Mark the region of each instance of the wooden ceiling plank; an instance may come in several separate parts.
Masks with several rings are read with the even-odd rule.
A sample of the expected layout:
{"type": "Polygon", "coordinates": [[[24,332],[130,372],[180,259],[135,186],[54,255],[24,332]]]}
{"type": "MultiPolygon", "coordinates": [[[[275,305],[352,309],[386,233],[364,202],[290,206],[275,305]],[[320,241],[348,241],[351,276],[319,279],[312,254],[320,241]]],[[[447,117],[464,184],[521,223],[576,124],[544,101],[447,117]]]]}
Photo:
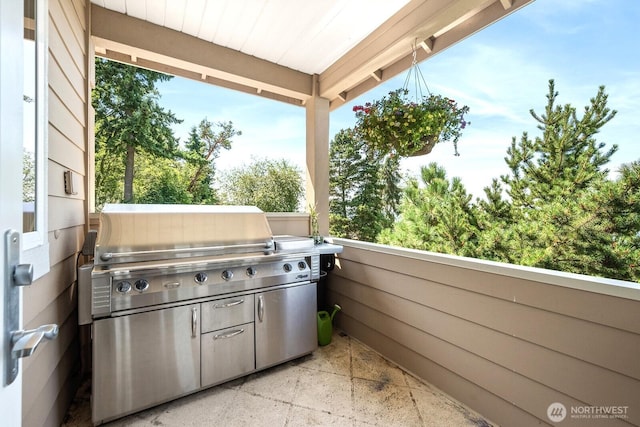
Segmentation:
{"type": "Polygon", "coordinates": [[[165,22],[165,26],[171,29],[178,31],[182,31],[186,12],[187,0],[167,0],[165,8],[165,14],[164,18],[165,22]]]}
{"type": "Polygon", "coordinates": [[[146,19],[147,15],[146,14],[146,2],[138,0],[126,0],[126,14],[133,17],[141,19],[146,19]]]}
{"type": "Polygon", "coordinates": [[[166,0],[146,0],[146,20],[156,25],[165,26],[166,0]]]}
{"type": "Polygon", "coordinates": [[[199,33],[200,28],[204,13],[206,3],[205,0],[187,0],[187,4],[185,8],[185,15],[183,21],[183,26],[181,31],[187,34],[196,35],[199,33]]]}

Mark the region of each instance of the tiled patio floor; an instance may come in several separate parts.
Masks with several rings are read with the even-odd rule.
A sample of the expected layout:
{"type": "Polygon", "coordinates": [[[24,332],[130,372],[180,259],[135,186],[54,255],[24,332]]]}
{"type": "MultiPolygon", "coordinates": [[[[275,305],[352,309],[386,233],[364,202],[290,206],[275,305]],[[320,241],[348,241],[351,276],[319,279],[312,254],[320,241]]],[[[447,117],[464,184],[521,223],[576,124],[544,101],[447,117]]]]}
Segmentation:
{"type": "MultiPolygon", "coordinates": [[[[330,345],[320,348],[311,355],[147,410],[112,422],[108,426],[343,426],[491,426],[486,420],[432,387],[395,366],[364,345],[342,333],[335,333],[330,345]]],[[[91,426],[88,393],[81,391],[67,416],[65,427],[91,426]]]]}

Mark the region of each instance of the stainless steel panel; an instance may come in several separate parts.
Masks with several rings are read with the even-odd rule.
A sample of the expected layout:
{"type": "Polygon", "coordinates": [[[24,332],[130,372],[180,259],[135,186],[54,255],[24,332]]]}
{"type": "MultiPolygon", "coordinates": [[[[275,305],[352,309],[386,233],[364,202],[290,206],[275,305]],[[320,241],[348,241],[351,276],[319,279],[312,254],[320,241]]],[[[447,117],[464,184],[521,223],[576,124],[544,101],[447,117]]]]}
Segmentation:
{"type": "Polygon", "coordinates": [[[202,333],[208,332],[225,328],[244,323],[253,322],[254,318],[254,295],[242,295],[236,297],[212,301],[206,303],[202,303],[202,333]]]}
{"type": "Polygon", "coordinates": [[[89,324],[92,322],[91,309],[92,286],[91,279],[91,275],[93,268],[93,263],[81,265],[78,269],[77,281],[78,285],[78,324],[81,325],[89,324]]]}
{"type": "Polygon", "coordinates": [[[314,246],[314,242],[312,238],[296,236],[284,235],[286,236],[275,236],[274,239],[278,252],[285,252],[289,251],[306,252],[313,250],[314,246]]]}
{"type": "Polygon", "coordinates": [[[95,321],[93,325],[93,365],[92,390],[93,422],[98,423],[130,413],[171,399],[198,389],[200,385],[200,333],[196,323],[196,335],[192,338],[193,314],[198,318],[200,310],[199,304],[178,307],[95,321]]]}
{"type": "Polygon", "coordinates": [[[173,205],[130,205],[106,204],[101,213],[101,227],[97,238],[95,261],[96,265],[110,265],[114,263],[149,260],[166,259],[168,251],[175,258],[187,258],[201,254],[222,253],[229,252],[224,246],[239,245],[236,249],[242,252],[255,251],[255,245],[272,249],[272,234],[265,214],[259,208],[247,206],[173,205]]]}
{"type": "Polygon", "coordinates": [[[256,312],[255,320],[256,348],[256,369],[261,369],[313,352],[317,347],[317,323],[316,312],[317,308],[316,283],[309,283],[300,285],[256,294],[255,308],[256,312]]]}
{"type": "Polygon", "coordinates": [[[202,373],[202,387],[220,383],[237,377],[255,370],[254,345],[254,323],[246,323],[229,328],[208,333],[202,335],[201,353],[202,373]]]}

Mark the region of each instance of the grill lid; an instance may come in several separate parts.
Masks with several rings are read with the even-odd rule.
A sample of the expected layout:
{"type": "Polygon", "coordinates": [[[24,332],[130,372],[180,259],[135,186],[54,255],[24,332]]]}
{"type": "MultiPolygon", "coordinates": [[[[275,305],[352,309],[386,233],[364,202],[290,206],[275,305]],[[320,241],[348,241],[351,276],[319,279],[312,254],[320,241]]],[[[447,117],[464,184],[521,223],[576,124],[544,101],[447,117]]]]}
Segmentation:
{"type": "Polygon", "coordinates": [[[118,263],[156,260],[209,255],[223,255],[233,253],[272,252],[274,247],[272,234],[264,212],[252,206],[168,205],[106,204],[101,213],[101,224],[96,243],[95,265],[110,265],[118,263]]]}

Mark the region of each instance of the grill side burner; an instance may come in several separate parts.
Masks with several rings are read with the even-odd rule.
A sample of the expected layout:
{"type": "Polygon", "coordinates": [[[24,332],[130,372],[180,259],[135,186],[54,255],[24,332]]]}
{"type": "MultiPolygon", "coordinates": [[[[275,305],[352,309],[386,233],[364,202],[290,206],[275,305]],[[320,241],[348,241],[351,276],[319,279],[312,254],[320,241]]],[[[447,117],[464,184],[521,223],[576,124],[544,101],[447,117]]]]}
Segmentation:
{"type": "MultiPolygon", "coordinates": [[[[94,263],[79,268],[79,318],[81,324],[92,323],[93,334],[92,417],[94,423],[99,424],[199,390],[313,352],[317,347],[316,282],[319,278],[320,252],[311,239],[289,236],[272,236],[265,214],[255,207],[156,205],[106,205],[101,215],[101,228],[96,241],[94,263]]],[[[340,251],[336,245],[329,250],[340,251]]]]}

